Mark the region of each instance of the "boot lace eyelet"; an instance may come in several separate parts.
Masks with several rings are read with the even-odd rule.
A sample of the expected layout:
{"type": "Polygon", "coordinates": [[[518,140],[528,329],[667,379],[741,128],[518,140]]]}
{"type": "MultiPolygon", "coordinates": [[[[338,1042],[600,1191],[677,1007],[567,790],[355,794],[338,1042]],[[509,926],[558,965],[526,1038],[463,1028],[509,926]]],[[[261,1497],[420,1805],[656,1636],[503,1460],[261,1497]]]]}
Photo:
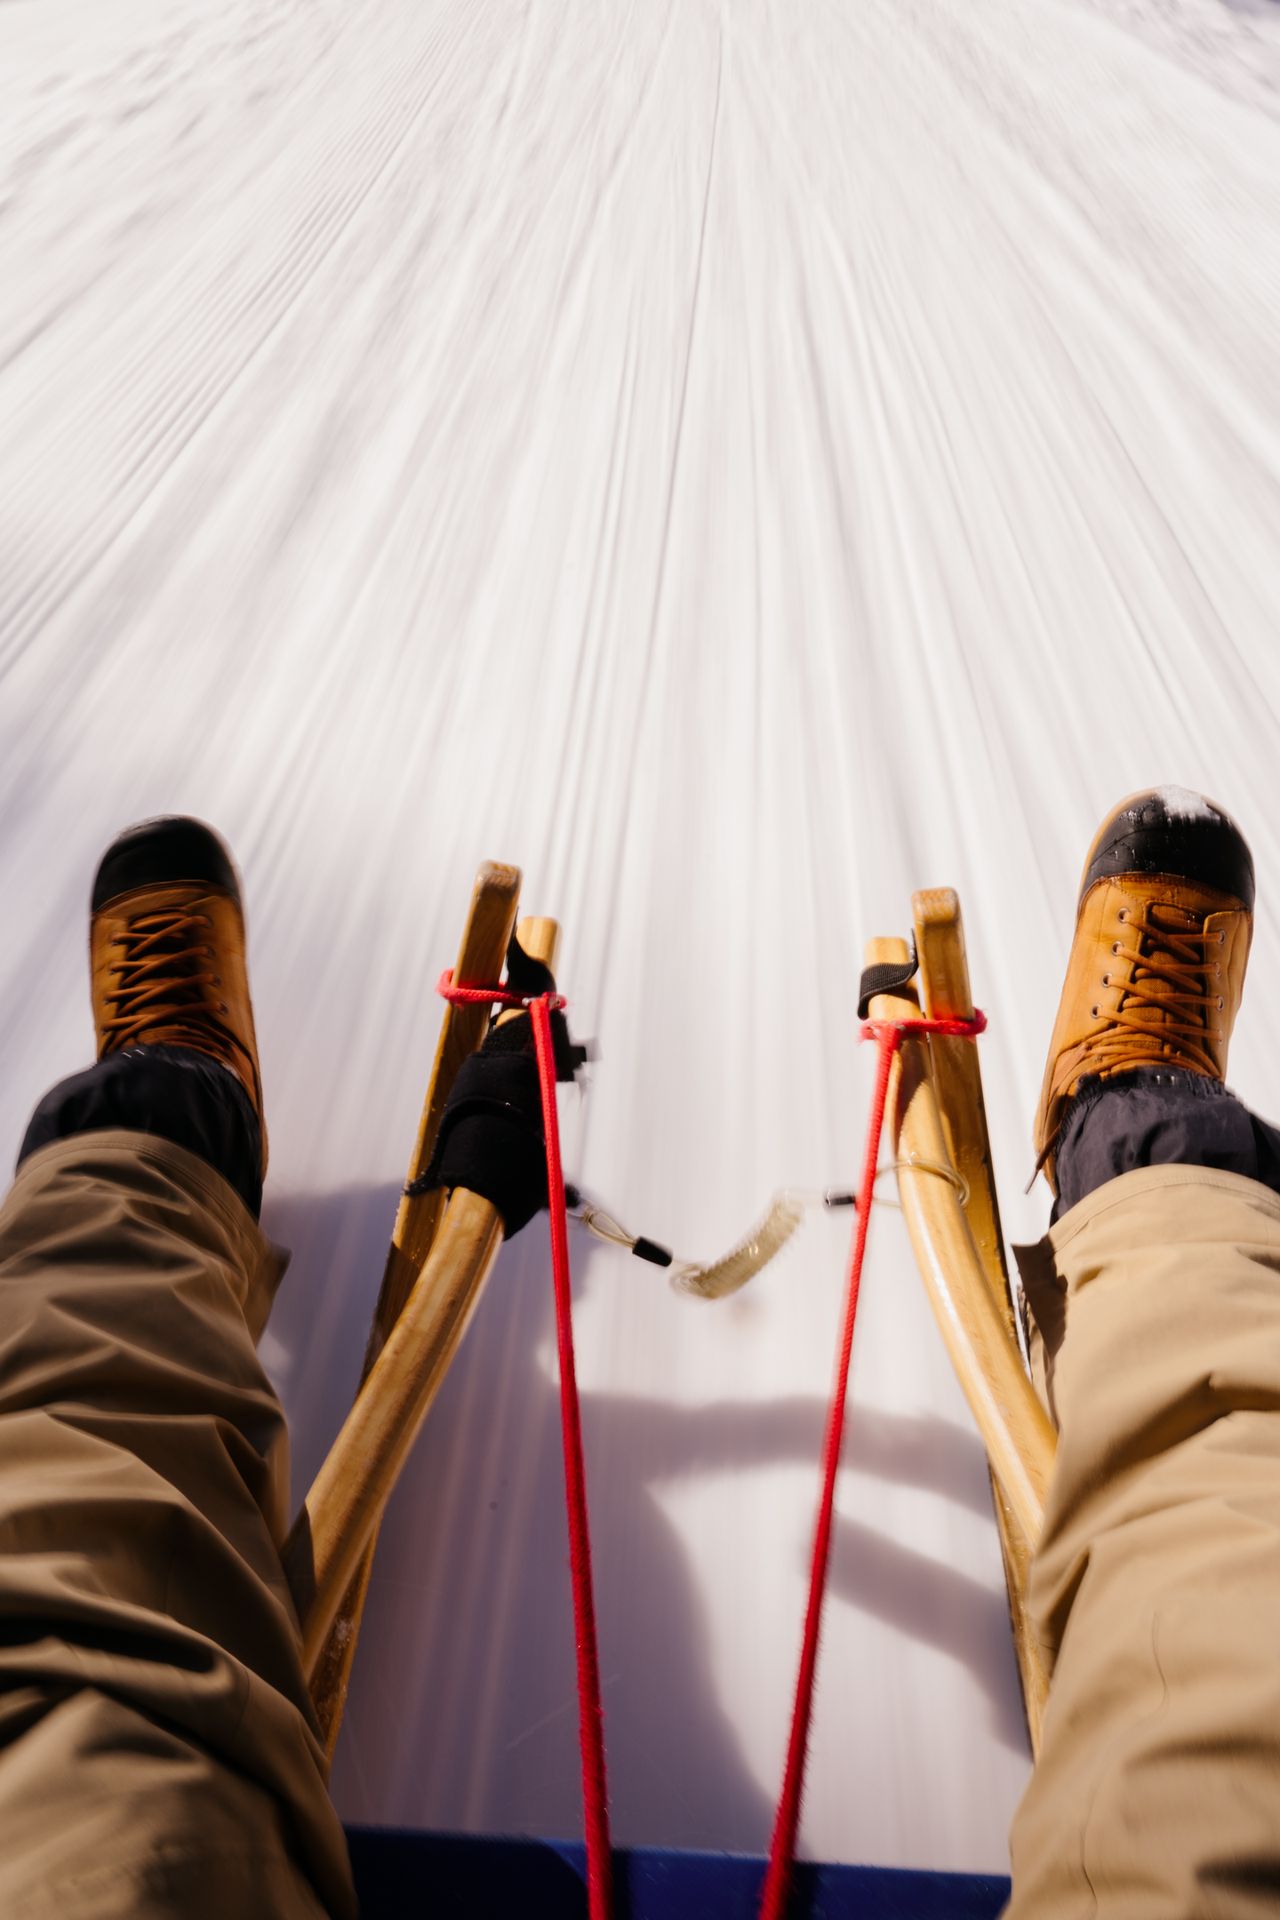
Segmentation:
{"type": "Polygon", "coordinates": [[[1109,987],[1111,984],[1111,977],[1109,973],[1103,976],[1102,983],[1105,987],[1109,987]]]}
{"type": "Polygon", "coordinates": [[[1219,996],[1217,999],[1217,1006],[1219,1010],[1223,1010],[1225,1004],[1223,996],[1219,996]]]}
{"type": "Polygon", "coordinates": [[[1100,1016],[1100,1008],[1096,1005],[1091,1008],[1091,1016],[1096,1019],[1100,1016]]]}
{"type": "Polygon", "coordinates": [[[1113,943],[1111,951],[1112,951],[1113,955],[1118,955],[1122,952],[1121,945],[1118,941],[1113,943]]]}

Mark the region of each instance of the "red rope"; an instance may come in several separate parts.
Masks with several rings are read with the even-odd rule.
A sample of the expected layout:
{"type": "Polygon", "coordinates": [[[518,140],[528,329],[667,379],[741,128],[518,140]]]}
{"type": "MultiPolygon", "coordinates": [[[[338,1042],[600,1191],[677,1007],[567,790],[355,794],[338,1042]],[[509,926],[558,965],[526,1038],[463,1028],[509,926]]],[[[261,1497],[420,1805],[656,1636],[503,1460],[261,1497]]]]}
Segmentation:
{"type": "MultiPolygon", "coordinates": [[[[437,990],[451,1003],[493,1005],[529,1010],[535,1039],[547,1154],[548,1192],[561,1390],[561,1416],[577,1655],[579,1716],[590,1920],[611,1920],[612,1872],[600,1685],[581,1424],[574,1358],[566,1213],[556,1100],[556,1076],[550,1014],[566,1003],[555,993],[526,998],[489,987],[453,985],[452,972],[443,973],[437,990]]],[[[906,1035],[934,1034],[974,1038],[986,1028],[985,1016],[976,1010],[971,1018],[864,1022],[859,1037],[876,1041],[878,1058],[854,1238],[848,1271],[835,1379],[823,1443],[822,1478],[799,1668],[785,1767],[760,1910],[760,1920],[784,1920],[793,1870],[809,1738],[821,1618],[830,1550],[836,1482],[842,1448],[853,1337],[892,1062],[906,1035]]]]}
{"type": "Polygon", "coordinates": [[[574,1352],[566,1207],[559,1138],[554,1049],[550,1015],[566,1003],[555,993],[525,998],[486,987],[454,987],[450,971],[441,976],[438,991],[449,1001],[460,1004],[489,1004],[527,1009],[531,1017],[539,1075],[547,1159],[548,1195],[559,1368],[562,1437],[574,1615],[589,1920],[612,1920],[612,1865],[597,1637],[593,1590],[584,1455],[574,1352]]]}
{"type": "Polygon", "coordinates": [[[878,1057],[854,1237],[849,1265],[834,1387],[829,1408],[822,1454],[822,1484],[812,1552],[810,1579],[799,1666],[785,1766],[760,1909],[760,1920],[784,1920],[792,1878],[809,1739],[821,1618],[829,1558],[836,1483],[843,1438],[853,1337],[892,1062],[906,1034],[932,1033],[973,1037],[985,1029],[985,1017],[976,1010],[972,1020],[869,1021],[862,1026],[860,1038],[876,1040],[878,1057]]]}
{"type": "MultiPolygon", "coordinates": [[[[452,969],[445,969],[437,984],[437,993],[452,1004],[469,1005],[491,1005],[503,1008],[526,1011],[530,1009],[535,996],[520,996],[494,986],[455,984],[452,969]]],[[[563,997],[555,993],[541,996],[552,1010],[562,1010],[567,1004],[563,997]]]]}
{"type": "Polygon", "coordinates": [[[550,1019],[552,995],[534,1000],[531,1009],[541,1087],[547,1155],[548,1193],[560,1377],[561,1417],[577,1658],[578,1698],[590,1920],[609,1920],[612,1910],[612,1870],[597,1639],[594,1605],[583,1448],[574,1354],[566,1212],[556,1101],[556,1073],[550,1019]]]}

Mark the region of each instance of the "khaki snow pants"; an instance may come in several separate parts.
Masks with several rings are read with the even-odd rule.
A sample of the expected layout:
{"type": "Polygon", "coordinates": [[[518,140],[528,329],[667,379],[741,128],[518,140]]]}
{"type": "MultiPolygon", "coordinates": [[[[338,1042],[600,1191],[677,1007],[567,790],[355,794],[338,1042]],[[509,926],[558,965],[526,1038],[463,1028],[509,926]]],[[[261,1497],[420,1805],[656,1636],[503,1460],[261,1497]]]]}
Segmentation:
{"type": "Polygon", "coordinates": [[[324,1766],[299,1665],[296,1619],[277,1553],[286,1522],[286,1434],[282,1410],[254,1352],[283,1265],[229,1185],[189,1152],[142,1133],[101,1132],[46,1146],[24,1163],[0,1215],[0,1916],[14,1920],[342,1920],[356,1912],[343,1835],[325,1792],[324,1766]]]}
{"type": "Polygon", "coordinates": [[[1032,1615],[1054,1666],[1040,1758],[1012,1828],[1013,1920],[1198,1920],[1280,1913],[1280,1196],[1238,1174],[1167,1165],[1127,1174],[1099,1188],[1062,1218],[1022,1269],[1044,1342],[1045,1391],[1060,1432],[1058,1462],[1030,1587],[1032,1615]]]}

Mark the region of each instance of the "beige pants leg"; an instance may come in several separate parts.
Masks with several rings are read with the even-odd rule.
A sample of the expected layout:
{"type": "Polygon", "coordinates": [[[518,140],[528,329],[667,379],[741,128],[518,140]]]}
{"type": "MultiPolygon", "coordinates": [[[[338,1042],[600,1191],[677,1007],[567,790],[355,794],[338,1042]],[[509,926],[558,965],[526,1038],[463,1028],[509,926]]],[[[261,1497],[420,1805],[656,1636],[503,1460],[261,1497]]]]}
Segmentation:
{"type": "Polygon", "coordinates": [[[0,1913],[10,1920],[309,1920],[355,1913],[344,1840],[330,1805],[299,1663],[296,1622],[276,1552],[285,1522],[286,1438],[283,1414],[253,1350],[268,1311],[280,1264],[233,1190],[192,1154],[143,1134],[99,1133],[47,1147],[26,1162],[0,1215],[0,1913]]]}
{"type": "Polygon", "coordinates": [[[1050,1333],[1050,1402],[1061,1431],[1058,1464],[1030,1589],[1033,1614],[1055,1664],[1041,1757],[1011,1831],[1015,1920],[1191,1920],[1191,1916],[1273,1916],[1280,1911],[1280,1197],[1236,1175],[1171,1165],[1128,1174],[1098,1190],[1062,1219],[1050,1237],[1066,1324],[1057,1348],[1050,1333]]]}

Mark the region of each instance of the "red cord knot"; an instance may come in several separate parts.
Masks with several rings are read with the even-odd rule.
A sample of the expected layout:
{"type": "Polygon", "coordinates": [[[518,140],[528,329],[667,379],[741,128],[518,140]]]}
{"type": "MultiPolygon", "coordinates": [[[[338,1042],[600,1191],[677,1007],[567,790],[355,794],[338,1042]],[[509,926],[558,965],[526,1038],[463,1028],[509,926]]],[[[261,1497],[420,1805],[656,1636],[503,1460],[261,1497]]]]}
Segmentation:
{"type": "Polygon", "coordinates": [[[987,1018],[981,1010],[976,1009],[970,1018],[923,1018],[896,1020],[868,1020],[861,1025],[859,1037],[864,1040],[873,1040],[895,1053],[905,1037],[930,1034],[975,1039],[987,1029],[987,1018]]]}
{"type": "Polygon", "coordinates": [[[568,1004],[564,997],[556,993],[525,995],[512,994],[497,986],[454,984],[453,969],[445,969],[437,984],[437,993],[452,1005],[494,1005],[504,1009],[528,1010],[536,1003],[545,1004],[550,1011],[563,1011],[568,1004]]]}

